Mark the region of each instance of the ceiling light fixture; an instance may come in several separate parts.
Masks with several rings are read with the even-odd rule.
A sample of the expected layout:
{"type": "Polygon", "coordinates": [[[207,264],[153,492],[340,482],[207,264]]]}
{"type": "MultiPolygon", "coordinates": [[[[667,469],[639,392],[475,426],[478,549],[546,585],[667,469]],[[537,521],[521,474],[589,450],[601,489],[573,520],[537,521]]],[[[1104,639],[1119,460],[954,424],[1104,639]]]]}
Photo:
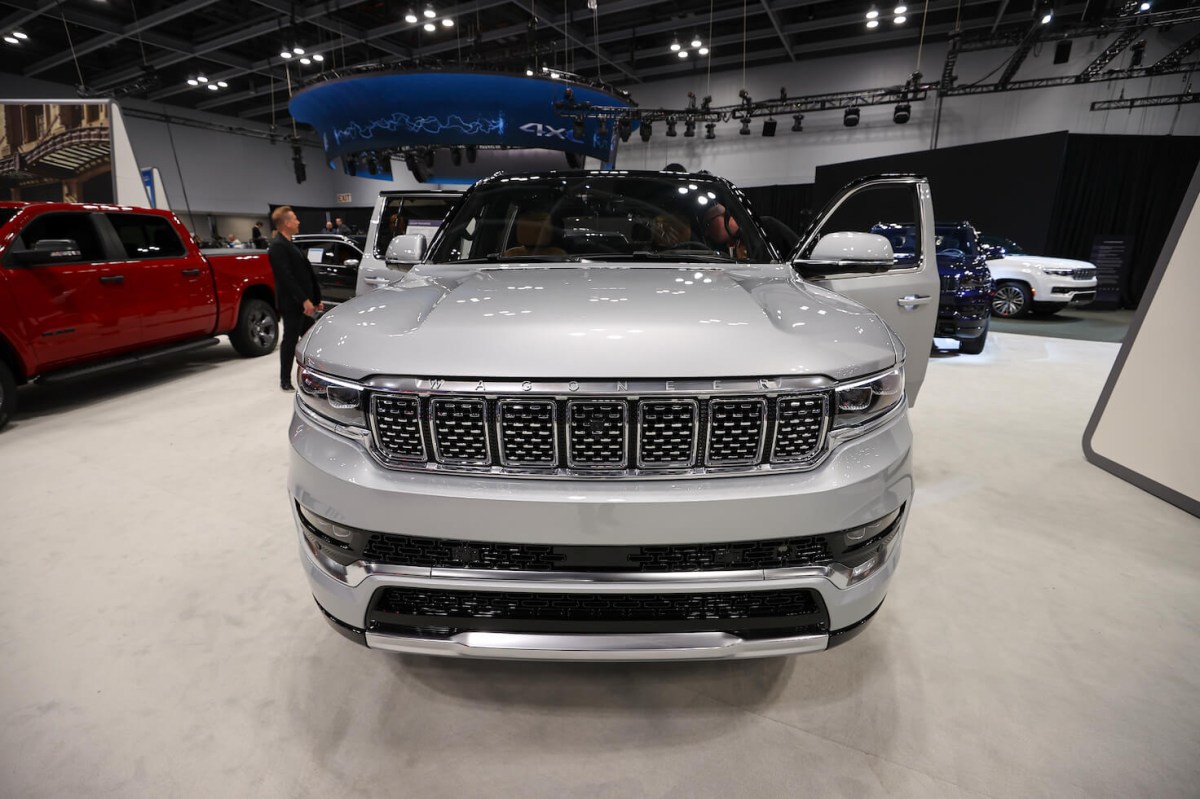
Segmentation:
{"type": "Polygon", "coordinates": [[[21,42],[17,39],[12,36],[5,36],[4,41],[8,43],[13,45],[17,45],[21,42]]]}
{"type": "Polygon", "coordinates": [[[907,17],[901,15],[894,17],[894,24],[902,24],[906,21],[907,17]]]}
{"type": "MultiPolygon", "coordinates": [[[[14,31],[12,34],[13,37],[20,40],[27,40],[28,36],[24,32],[18,31],[14,31]]],[[[1143,4],[1147,6],[1149,4],[1143,4]]]]}
{"type": "Polygon", "coordinates": [[[193,77],[190,77],[187,81],[188,85],[194,86],[198,86],[200,82],[193,77]]]}
{"type": "Polygon", "coordinates": [[[312,60],[318,62],[324,62],[324,56],[318,53],[312,56],[312,60]]]}
{"type": "Polygon", "coordinates": [[[750,135],[750,131],[751,117],[747,114],[741,118],[741,126],[739,131],[739,135],[750,135]]]}
{"type": "Polygon", "coordinates": [[[702,46],[697,51],[699,55],[704,56],[709,54],[710,50],[708,47],[702,46]]]}
{"type": "Polygon", "coordinates": [[[197,79],[200,83],[208,83],[209,79],[205,76],[203,75],[199,75],[198,74],[197,79]]]}
{"type": "Polygon", "coordinates": [[[896,105],[894,112],[893,119],[896,124],[904,124],[908,122],[911,116],[911,105],[908,103],[901,103],[896,105]]]}
{"type": "Polygon", "coordinates": [[[698,36],[694,35],[691,44],[691,48],[700,48],[702,45],[702,41],[698,36]]]}
{"type": "Polygon", "coordinates": [[[866,14],[866,19],[871,20],[876,19],[879,15],[879,11],[872,7],[866,14]]]}
{"type": "Polygon", "coordinates": [[[908,8],[904,5],[898,5],[894,10],[894,14],[898,16],[906,14],[908,8]]]}
{"type": "Polygon", "coordinates": [[[448,28],[453,27],[455,23],[451,18],[445,18],[441,20],[442,26],[448,28]]]}
{"type": "Polygon", "coordinates": [[[428,22],[423,25],[424,30],[428,32],[432,32],[436,31],[436,27],[434,23],[428,22]]]}
{"type": "Polygon", "coordinates": [[[879,23],[878,19],[870,19],[866,24],[867,29],[873,29],[878,27],[879,23]]]}
{"type": "Polygon", "coordinates": [[[1144,12],[1151,10],[1151,2],[1142,2],[1139,7],[1139,11],[1144,12]]]}
{"type": "Polygon", "coordinates": [[[847,127],[854,127],[858,125],[860,120],[860,112],[858,108],[854,107],[845,110],[843,124],[847,127]]]}
{"type": "Polygon", "coordinates": [[[803,129],[803,124],[804,114],[797,114],[792,117],[794,121],[791,130],[793,132],[801,132],[803,129]]]}
{"type": "Polygon", "coordinates": [[[672,41],[670,47],[671,51],[676,52],[681,51],[681,45],[677,37],[672,41]]]}
{"type": "Polygon", "coordinates": [[[712,122],[705,123],[706,132],[705,139],[710,140],[715,139],[715,131],[716,123],[712,122]]]}
{"type": "Polygon", "coordinates": [[[688,51],[684,50],[679,50],[677,53],[677,57],[681,59],[686,59],[688,56],[688,51]]]}
{"type": "Polygon", "coordinates": [[[299,62],[304,65],[310,65],[312,62],[310,58],[306,57],[302,57],[299,62]]]}
{"type": "Polygon", "coordinates": [[[423,11],[423,15],[427,18],[432,19],[436,17],[436,13],[431,5],[426,5],[423,11]]]}
{"type": "Polygon", "coordinates": [[[223,81],[217,81],[216,85],[220,88],[228,88],[228,86],[227,82],[223,81]]]}
{"type": "Polygon", "coordinates": [[[412,9],[410,8],[405,15],[404,19],[407,23],[412,24],[418,23],[419,19],[412,9]]]}
{"type": "Polygon", "coordinates": [[[525,72],[526,76],[531,77],[534,75],[534,71],[530,68],[526,68],[525,72]]]}
{"type": "Polygon", "coordinates": [[[215,84],[209,84],[208,83],[207,88],[212,91],[218,91],[219,87],[215,84]]]}
{"type": "Polygon", "coordinates": [[[292,47],[292,52],[296,55],[304,55],[305,51],[303,47],[297,46],[292,47]]]}
{"type": "Polygon", "coordinates": [[[292,54],[289,50],[284,50],[280,52],[280,57],[285,60],[292,58],[292,54]]]}

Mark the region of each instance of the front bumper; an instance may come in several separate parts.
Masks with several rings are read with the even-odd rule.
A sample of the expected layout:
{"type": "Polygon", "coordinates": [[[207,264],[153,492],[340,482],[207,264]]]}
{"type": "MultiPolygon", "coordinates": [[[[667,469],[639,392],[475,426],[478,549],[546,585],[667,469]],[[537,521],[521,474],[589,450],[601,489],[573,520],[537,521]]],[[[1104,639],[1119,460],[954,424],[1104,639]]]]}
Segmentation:
{"type": "Polygon", "coordinates": [[[335,562],[306,530],[295,503],[346,526],[398,535],[559,545],[678,545],[791,536],[817,536],[867,523],[909,504],[911,497],[911,433],[903,413],[883,427],[834,451],[820,468],[807,473],[675,480],[529,480],[416,474],[381,470],[359,444],[311,424],[299,413],[293,417],[290,485],[302,559],[313,595],[333,625],[350,638],[371,647],[393,651],[489,658],[619,660],[746,658],[819,651],[858,632],[881,604],[897,562],[907,511],[897,521],[870,576],[850,586],[847,574],[832,566],[695,572],[532,572],[335,562]],[[391,588],[432,595],[523,596],[610,598],[616,602],[687,595],[700,598],[811,592],[819,610],[802,629],[741,631],[739,622],[713,623],[717,629],[698,629],[693,619],[673,630],[669,621],[643,633],[615,632],[584,623],[536,630],[504,628],[504,623],[480,614],[479,630],[431,617],[416,628],[380,624],[379,596],[391,588]]]}

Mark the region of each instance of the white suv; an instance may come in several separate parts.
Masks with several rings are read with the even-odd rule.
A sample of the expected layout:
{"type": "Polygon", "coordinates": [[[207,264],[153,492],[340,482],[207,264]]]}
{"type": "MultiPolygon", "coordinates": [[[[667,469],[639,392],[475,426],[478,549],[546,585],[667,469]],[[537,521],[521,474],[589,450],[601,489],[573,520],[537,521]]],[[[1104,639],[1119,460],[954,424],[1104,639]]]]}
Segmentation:
{"type": "Polygon", "coordinates": [[[996,285],[992,306],[994,315],[1004,318],[1020,317],[1031,312],[1052,314],[1064,308],[1088,303],[1095,299],[1097,282],[1097,269],[1094,264],[1085,261],[1030,255],[1013,240],[997,236],[980,235],[981,244],[1002,249],[1004,257],[989,261],[988,265],[996,285]]]}

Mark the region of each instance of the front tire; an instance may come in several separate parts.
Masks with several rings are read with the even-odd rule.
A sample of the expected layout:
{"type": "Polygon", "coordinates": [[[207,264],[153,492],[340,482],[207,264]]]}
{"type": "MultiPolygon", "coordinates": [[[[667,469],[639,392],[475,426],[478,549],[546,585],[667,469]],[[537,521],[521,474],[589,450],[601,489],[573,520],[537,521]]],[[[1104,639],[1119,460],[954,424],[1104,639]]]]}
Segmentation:
{"type": "Polygon", "coordinates": [[[11,370],[5,362],[0,361],[0,430],[6,425],[16,410],[17,400],[17,389],[16,382],[11,370]]]}
{"type": "Polygon", "coordinates": [[[985,325],[982,333],[976,338],[960,341],[960,352],[964,354],[976,355],[982,353],[986,343],[990,320],[985,325]]]}
{"type": "Polygon", "coordinates": [[[230,332],[230,340],[236,352],[246,357],[260,357],[273,351],[278,343],[279,335],[278,315],[274,308],[264,300],[253,298],[243,300],[235,329],[230,332]]]}
{"type": "Polygon", "coordinates": [[[992,310],[994,315],[1003,318],[1017,318],[1029,313],[1033,304],[1032,295],[1028,287],[1023,284],[1015,282],[1004,282],[997,286],[992,301],[992,310]]]}

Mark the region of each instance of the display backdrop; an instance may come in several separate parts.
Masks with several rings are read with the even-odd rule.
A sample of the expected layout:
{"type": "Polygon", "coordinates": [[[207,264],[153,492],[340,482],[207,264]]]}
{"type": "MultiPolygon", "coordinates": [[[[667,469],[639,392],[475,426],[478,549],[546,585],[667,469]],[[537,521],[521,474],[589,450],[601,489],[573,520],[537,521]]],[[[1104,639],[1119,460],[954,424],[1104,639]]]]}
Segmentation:
{"type": "MultiPolygon", "coordinates": [[[[581,135],[577,135],[572,119],[558,115],[554,103],[563,100],[568,89],[573,93],[575,102],[610,106],[631,104],[619,95],[565,80],[471,72],[398,72],[345,77],[313,85],[296,94],[288,104],[292,117],[317,129],[331,167],[336,159],[406,147],[491,146],[551,149],[613,162],[617,140],[615,126],[610,123],[602,135],[597,120],[586,120],[581,135]]],[[[362,169],[356,170],[359,177],[371,176],[362,169]]],[[[374,177],[391,179],[381,172],[374,177]]]]}
{"type": "Polygon", "coordinates": [[[10,102],[0,102],[0,190],[4,199],[13,200],[72,202],[113,202],[115,198],[113,174],[113,153],[110,105],[106,102],[10,102]]]}

